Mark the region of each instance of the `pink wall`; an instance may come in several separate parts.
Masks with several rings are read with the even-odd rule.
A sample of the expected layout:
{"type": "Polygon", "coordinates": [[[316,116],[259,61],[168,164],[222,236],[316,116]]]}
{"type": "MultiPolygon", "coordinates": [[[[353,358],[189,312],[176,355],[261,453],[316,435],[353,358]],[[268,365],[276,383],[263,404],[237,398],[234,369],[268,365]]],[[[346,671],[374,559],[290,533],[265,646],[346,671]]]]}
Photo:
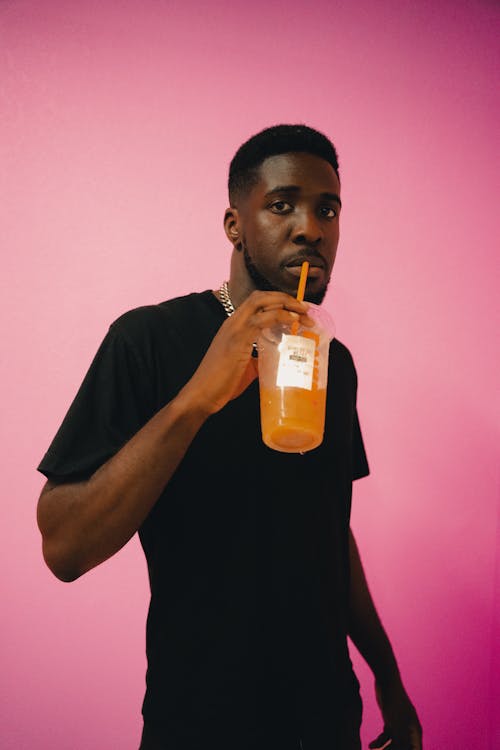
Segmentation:
{"type": "MultiPolygon", "coordinates": [[[[126,309],[195,289],[214,287],[225,277],[230,250],[221,230],[227,165],[236,147],[255,130],[280,121],[304,121],[327,132],[339,147],[343,184],[342,236],[334,283],[325,304],[336,319],[338,335],[352,348],[359,370],[361,415],[373,475],[355,487],[353,521],[374,594],[425,728],[426,748],[493,748],[493,691],[500,675],[493,657],[494,576],[498,505],[498,361],[494,361],[499,319],[495,249],[498,219],[494,124],[500,113],[494,87],[498,57],[494,44],[499,8],[486,1],[276,2],[121,0],[5,0],[0,3],[0,202],[2,249],[2,439],[4,499],[2,505],[2,655],[0,745],[5,749],[136,748],[144,675],[144,625],[147,600],[146,568],[135,540],[115,558],[70,586],[59,583],[43,565],[34,507],[43,480],[33,471],[54,433],[109,322],[126,309]]],[[[364,740],[380,730],[369,672],[357,661],[365,704],[364,740]]]]}

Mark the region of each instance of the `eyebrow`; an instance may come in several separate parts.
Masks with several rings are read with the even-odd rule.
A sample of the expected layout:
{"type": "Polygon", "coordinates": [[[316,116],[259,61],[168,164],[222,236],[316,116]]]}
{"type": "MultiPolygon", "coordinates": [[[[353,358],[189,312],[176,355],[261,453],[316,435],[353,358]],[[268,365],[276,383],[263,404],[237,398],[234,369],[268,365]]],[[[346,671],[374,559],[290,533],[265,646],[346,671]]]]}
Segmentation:
{"type": "MultiPolygon", "coordinates": [[[[301,188],[296,185],[280,185],[273,188],[265,194],[265,198],[274,196],[273,195],[285,193],[296,193],[300,192],[301,188]]],[[[342,206],[341,199],[337,194],[328,192],[324,192],[320,194],[321,199],[333,201],[339,204],[339,206],[342,206]]]]}

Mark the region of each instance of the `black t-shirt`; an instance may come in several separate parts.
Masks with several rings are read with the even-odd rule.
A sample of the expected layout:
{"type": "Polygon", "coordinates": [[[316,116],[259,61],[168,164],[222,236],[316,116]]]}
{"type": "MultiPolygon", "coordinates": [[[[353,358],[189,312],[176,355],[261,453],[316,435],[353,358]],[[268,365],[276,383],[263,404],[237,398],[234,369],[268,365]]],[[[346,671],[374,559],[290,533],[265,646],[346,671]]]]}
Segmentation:
{"type": "MultiPolygon", "coordinates": [[[[336,340],[331,343],[325,436],[321,446],[303,455],[280,453],[267,448],[261,440],[257,380],[238,398],[206,421],[139,532],[148,565],[151,595],[147,627],[147,688],[142,713],[170,748],[195,749],[211,739],[221,748],[242,749],[264,739],[277,749],[281,740],[301,737],[304,750],[323,750],[359,728],[359,696],[347,649],[348,536],[352,481],[369,473],[356,411],[356,373],[349,351],[336,340]]],[[[129,311],[112,325],[39,469],[56,482],[88,478],[181,389],[195,371],[226,315],[216,297],[208,291],[129,311]]]]}

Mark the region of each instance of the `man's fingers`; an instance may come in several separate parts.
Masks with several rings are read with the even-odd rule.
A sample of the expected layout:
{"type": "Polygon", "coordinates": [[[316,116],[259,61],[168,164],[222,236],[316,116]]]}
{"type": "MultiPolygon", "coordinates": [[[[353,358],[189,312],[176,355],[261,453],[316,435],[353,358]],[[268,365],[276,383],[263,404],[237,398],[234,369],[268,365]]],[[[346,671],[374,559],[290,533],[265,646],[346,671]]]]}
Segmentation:
{"type": "Polygon", "coordinates": [[[281,308],[275,308],[272,310],[264,309],[252,315],[248,322],[251,327],[258,333],[266,328],[270,328],[276,325],[290,325],[294,323],[299,322],[307,327],[314,326],[314,321],[305,314],[301,315],[295,312],[281,308]]]}
{"type": "Polygon", "coordinates": [[[422,731],[420,727],[411,726],[410,731],[410,746],[411,750],[422,750],[423,745],[422,736],[422,731]]]}
{"type": "Polygon", "coordinates": [[[299,324],[307,328],[315,326],[315,321],[307,315],[308,303],[300,302],[290,295],[280,292],[265,292],[255,291],[240,305],[230,319],[233,332],[243,336],[245,340],[250,336],[255,342],[262,330],[278,325],[286,325],[299,324]]]}
{"type": "MultiPolygon", "coordinates": [[[[257,312],[263,312],[275,310],[280,309],[290,310],[290,312],[294,312],[296,314],[304,313],[307,312],[303,309],[299,310],[292,310],[291,306],[278,302],[273,302],[272,304],[268,304],[257,308],[257,312]]],[[[302,305],[302,303],[298,303],[297,306],[302,305]]]]}
{"type": "Polygon", "coordinates": [[[390,733],[385,729],[378,737],[369,744],[369,748],[372,750],[385,750],[386,747],[390,750],[396,750],[392,743],[392,739],[390,733]]]}
{"type": "Polygon", "coordinates": [[[374,740],[369,745],[370,750],[422,750],[422,742],[416,730],[410,729],[409,737],[403,740],[400,738],[393,738],[391,731],[385,730],[374,740]]]}
{"type": "Polygon", "coordinates": [[[282,292],[266,292],[256,291],[251,294],[242,304],[238,309],[241,310],[247,309],[255,311],[259,310],[268,310],[281,308],[297,312],[302,314],[306,312],[308,307],[308,302],[300,302],[290,295],[282,292]]]}

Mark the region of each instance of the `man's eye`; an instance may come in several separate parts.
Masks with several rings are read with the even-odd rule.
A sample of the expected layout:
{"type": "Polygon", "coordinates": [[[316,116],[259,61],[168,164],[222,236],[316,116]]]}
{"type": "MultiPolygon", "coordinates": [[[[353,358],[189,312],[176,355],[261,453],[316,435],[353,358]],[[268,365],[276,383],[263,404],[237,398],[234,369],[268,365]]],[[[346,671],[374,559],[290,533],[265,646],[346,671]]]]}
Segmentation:
{"type": "Polygon", "coordinates": [[[279,213],[285,213],[289,211],[293,208],[290,203],[283,201],[274,201],[276,202],[272,203],[270,207],[274,212],[279,213]]]}
{"type": "Polygon", "coordinates": [[[337,210],[330,206],[324,206],[322,207],[321,207],[320,211],[323,217],[330,219],[336,218],[338,214],[337,210]]]}

